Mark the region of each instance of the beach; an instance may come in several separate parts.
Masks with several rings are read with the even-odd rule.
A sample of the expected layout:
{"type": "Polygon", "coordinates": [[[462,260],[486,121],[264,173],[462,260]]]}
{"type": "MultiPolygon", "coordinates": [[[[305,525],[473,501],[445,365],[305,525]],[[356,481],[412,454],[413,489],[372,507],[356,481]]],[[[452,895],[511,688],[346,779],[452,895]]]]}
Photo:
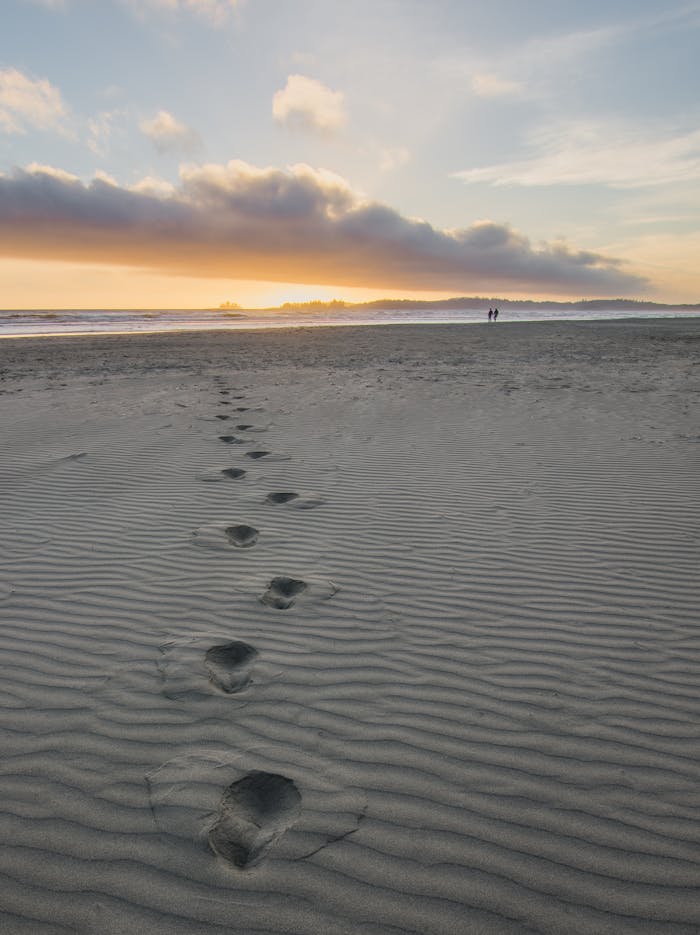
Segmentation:
{"type": "Polygon", "coordinates": [[[296,935],[512,935],[689,935],[700,931],[700,536],[700,318],[620,321],[421,325],[8,339],[0,341],[0,659],[0,932],[21,935],[292,933],[296,935]]]}

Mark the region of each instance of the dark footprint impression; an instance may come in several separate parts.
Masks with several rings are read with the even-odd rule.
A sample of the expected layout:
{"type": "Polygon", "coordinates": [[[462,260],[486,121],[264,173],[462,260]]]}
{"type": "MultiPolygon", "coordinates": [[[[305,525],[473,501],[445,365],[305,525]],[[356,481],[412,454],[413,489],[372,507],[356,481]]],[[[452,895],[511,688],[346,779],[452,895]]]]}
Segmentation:
{"type": "Polygon", "coordinates": [[[256,460],[260,459],[270,454],[271,452],[264,450],[257,450],[246,452],[246,457],[256,460]]]}
{"type": "Polygon", "coordinates": [[[253,427],[253,425],[251,424],[236,424],[236,429],[241,431],[245,431],[253,427]]]}
{"type": "Polygon", "coordinates": [[[267,495],[265,502],[271,504],[280,504],[293,503],[294,508],[298,510],[311,510],[323,505],[325,501],[321,497],[307,496],[302,497],[299,493],[288,491],[282,491],[280,492],[274,492],[267,495]]]}
{"type": "Polygon", "coordinates": [[[248,548],[254,546],[258,539],[259,531],[253,527],[244,524],[227,527],[225,530],[225,534],[230,543],[241,548],[248,548]]]}
{"type": "Polygon", "coordinates": [[[283,504],[299,498],[299,494],[294,492],[275,492],[269,494],[266,498],[266,502],[274,504],[283,504]]]}
{"type": "Polygon", "coordinates": [[[223,435],[218,437],[221,441],[227,444],[242,444],[249,443],[250,439],[246,440],[233,435],[223,435]]]}
{"type": "Polygon", "coordinates": [[[284,576],[279,576],[272,579],[268,588],[260,599],[262,603],[275,608],[284,610],[288,609],[295,603],[297,596],[307,589],[307,584],[305,581],[284,576]]]}
{"type": "Polygon", "coordinates": [[[212,646],[206,651],[204,663],[209,673],[209,680],[227,694],[233,694],[241,691],[246,688],[250,681],[252,669],[258,653],[255,648],[241,641],[233,641],[228,643],[212,646]]]}
{"type": "Polygon", "coordinates": [[[221,474],[228,477],[235,479],[239,479],[245,476],[247,472],[243,469],[239,468],[227,468],[221,470],[221,474]]]}
{"type": "Polygon", "coordinates": [[[231,418],[232,417],[227,414],[217,414],[215,417],[220,420],[227,420],[231,418]]]}
{"type": "Polygon", "coordinates": [[[208,838],[211,850],[240,869],[252,866],[260,860],[272,844],[297,821],[301,813],[301,796],[293,780],[277,774],[259,771],[253,771],[227,788],[222,798],[216,822],[210,830],[208,838]]]}

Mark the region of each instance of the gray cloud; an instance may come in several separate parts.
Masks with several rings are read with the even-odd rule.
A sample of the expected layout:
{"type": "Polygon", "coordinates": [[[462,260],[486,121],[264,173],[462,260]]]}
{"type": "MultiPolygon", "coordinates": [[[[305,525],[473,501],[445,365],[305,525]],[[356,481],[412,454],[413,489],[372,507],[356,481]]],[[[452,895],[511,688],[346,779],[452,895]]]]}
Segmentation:
{"type": "Polygon", "coordinates": [[[0,255],[117,264],[191,276],[243,278],[259,280],[384,288],[459,291],[513,289],[576,295],[639,293],[647,283],[623,270],[620,261],[597,253],[573,250],[562,244],[532,245],[526,237],[507,226],[484,221],[458,231],[441,230],[424,221],[407,218],[385,205],[360,198],[343,178],[299,164],[286,171],[274,168],[260,169],[236,160],[225,165],[194,166],[183,169],[177,188],[153,181],[127,189],[98,178],[87,185],[63,172],[39,166],[0,177],[0,255]]]}

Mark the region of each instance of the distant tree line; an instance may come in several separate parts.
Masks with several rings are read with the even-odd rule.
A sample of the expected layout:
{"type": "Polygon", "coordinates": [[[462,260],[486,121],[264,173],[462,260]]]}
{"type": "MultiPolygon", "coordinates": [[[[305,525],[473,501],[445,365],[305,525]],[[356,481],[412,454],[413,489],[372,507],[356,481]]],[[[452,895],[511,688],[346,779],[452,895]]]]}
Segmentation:
{"type": "MultiPolygon", "coordinates": [[[[346,309],[420,310],[477,309],[496,306],[502,308],[522,309],[553,308],[565,310],[590,311],[603,310],[636,310],[673,309],[700,310],[700,303],[693,304],[685,303],[673,304],[631,299],[616,298],[612,299],[583,299],[575,301],[539,301],[524,299],[509,299],[475,296],[466,296],[440,300],[392,299],[382,299],[359,303],[352,303],[336,299],[329,301],[287,302],[279,306],[266,308],[265,311],[304,312],[331,312],[346,309]]],[[[231,302],[224,302],[218,308],[222,310],[241,309],[239,304],[231,302]]]]}

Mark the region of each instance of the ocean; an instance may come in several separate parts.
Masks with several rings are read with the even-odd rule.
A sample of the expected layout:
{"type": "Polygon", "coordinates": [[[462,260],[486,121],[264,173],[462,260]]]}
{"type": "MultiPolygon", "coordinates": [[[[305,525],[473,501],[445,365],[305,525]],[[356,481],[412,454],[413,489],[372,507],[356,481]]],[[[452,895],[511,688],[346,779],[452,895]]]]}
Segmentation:
{"type": "MultiPolygon", "coordinates": [[[[342,309],[329,312],[319,311],[193,310],[10,310],[0,311],[0,337],[43,336],[56,336],[72,334],[117,334],[215,330],[258,329],[297,327],[401,324],[485,323],[488,308],[466,308],[460,309],[342,309]]],[[[521,322],[657,318],[697,317],[698,310],[683,308],[669,308],[646,310],[597,309],[593,311],[565,310],[555,306],[532,309],[500,309],[498,324],[513,321],[521,322]]]]}

